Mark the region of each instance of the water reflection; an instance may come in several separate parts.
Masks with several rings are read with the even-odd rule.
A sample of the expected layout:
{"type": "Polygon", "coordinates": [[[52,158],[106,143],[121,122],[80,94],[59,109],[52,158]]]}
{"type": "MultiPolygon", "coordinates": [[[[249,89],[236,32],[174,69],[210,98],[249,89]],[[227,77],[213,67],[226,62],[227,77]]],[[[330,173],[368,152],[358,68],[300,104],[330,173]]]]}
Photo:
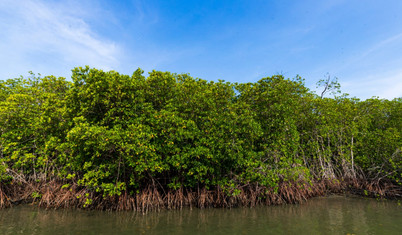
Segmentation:
{"type": "Polygon", "coordinates": [[[144,215],[131,212],[110,212],[67,210],[45,210],[27,206],[20,206],[0,211],[0,234],[133,234],[349,234],[399,234],[402,229],[402,208],[396,201],[379,201],[372,199],[368,199],[334,196],[327,198],[316,198],[300,205],[291,205],[251,208],[221,209],[186,209],[179,211],[165,211],[150,213],[144,215]]]}

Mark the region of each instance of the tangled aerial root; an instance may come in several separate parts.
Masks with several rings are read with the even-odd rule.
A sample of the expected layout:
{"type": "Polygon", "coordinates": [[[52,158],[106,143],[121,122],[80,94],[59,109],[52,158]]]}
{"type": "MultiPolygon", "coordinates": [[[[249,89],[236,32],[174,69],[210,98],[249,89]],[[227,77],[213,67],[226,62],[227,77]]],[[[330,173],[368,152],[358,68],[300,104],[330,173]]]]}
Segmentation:
{"type": "Polygon", "coordinates": [[[30,203],[47,208],[83,208],[103,210],[129,210],[143,212],[165,209],[179,209],[186,207],[208,208],[213,207],[227,208],[234,207],[252,207],[260,205],[275,205],[289,203],[300,203],[307,200],[312,197],[326,195],[332,193],[351,193],[366,196],[389,198],[400,198],[402,194],[402,190],[401,186],[396,185],[384,182],[369,182],[353,179],[354,180],[323,180],[310,183],[300,182],[283,182],[279,184],[278,188],[272,189],[255,185],[248,185],[237,188],[236,193],[225,191],[218,187],[213,190],[209,190],[202,188],[194,190],[181,188],[177,190],[169,190],[165,191],[154,186],[150,186],[131,196],[126,191],[119,196],[108,197],[104,198],[102,194],[95,193],[77,185],[74,185],[64,188],[62,183],[55,180],[47,182],[23,182],[4,184],[0,185],[0,208],[4,208],[21,203],[30,203]]]}

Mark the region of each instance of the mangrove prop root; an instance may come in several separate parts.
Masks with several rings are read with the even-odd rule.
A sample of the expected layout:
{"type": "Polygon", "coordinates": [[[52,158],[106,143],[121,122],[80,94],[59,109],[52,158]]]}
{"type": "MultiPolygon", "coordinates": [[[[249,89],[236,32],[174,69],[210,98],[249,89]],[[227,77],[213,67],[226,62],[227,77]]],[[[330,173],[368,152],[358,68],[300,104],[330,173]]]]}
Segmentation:
{"type": "Polygon", "coordinates": [[[374,182],[368,182],[354,179],[337,181],[325,180],[317,181],[310,184],[301,184],[286,182],[281,183],[276,190],[262,187],[249,185],[240,189],[238,193],[231,195],[226,192],[219,187],[214,190],[201,189],[195,190],[185,189],[181,188],[177,190],[161,190],[154,186],[149,186],[136,194],[130,196],[126,191],[119,196],[109,197],[103,197],[103,195],[94,193],[77,185],[73,185],[68,188],[63,188],[62,183],[55,181],[43,182],[12,183],[0,185],[0,208],[4,208],[23,203],[30,203],[46,208],[81,208],[103,210],[118,210],[116,211],[128,210],[144,212],[166,209],[179,209],[186,207],[208,208],[213,207],[227,208],[234,207],[253,207],[259,205],[275,205],[287,203],[300,203],[312,197],[325,195],[333,193],[343,193],[348,192],[354,194],[365,196],[387,198],[400,198],[402,194],[402,187],[388,183],[374,182]]]}

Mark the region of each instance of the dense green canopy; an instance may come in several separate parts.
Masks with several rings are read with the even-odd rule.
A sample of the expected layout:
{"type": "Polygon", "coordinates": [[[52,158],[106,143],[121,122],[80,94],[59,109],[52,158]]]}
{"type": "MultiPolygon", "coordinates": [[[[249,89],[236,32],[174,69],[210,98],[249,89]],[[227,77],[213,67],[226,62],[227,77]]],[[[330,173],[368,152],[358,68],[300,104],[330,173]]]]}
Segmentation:
{"type": "Polygon", "coordinates": [[[183,74],[155,71],[150,72],[147,78],[139,68],[131,77],[113,71],[107,72],[87,67],[73,69],[72,82],[52,76],[10,79],[0,83],[0,182],[7,183],[15,176],[9,172],[16,172],[30,179],[40,180],[59,179],[66,183],[75,183],[106,196],[118,195],[126,191],[132,194],[151,184],[167,189],[192,188],[222,188],[232,195],[243,185],[256,184],[274,189],[282,181],[309,182],[314,179],[364,178],[371,180],[388,180],[398,184],[402,178],[402,97],[391,101],[374,98],[363,101],[343,95],[335,98],[323,98],[309,91],[301,78],[287,79],[280,75],[264,78],[255,83],[237,84],[222,81],[210,82],[183,74]]]}

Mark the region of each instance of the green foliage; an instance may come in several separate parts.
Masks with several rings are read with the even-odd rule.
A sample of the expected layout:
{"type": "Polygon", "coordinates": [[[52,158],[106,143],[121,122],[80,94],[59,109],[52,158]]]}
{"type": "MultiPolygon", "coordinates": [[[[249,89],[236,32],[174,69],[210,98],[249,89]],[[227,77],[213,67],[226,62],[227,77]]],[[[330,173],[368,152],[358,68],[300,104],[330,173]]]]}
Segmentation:
{"type": "Polygon", "coordinates": [[[32,192],[31,197],[34,199],[38,199],[42,198],[42,195],[40,193],[36,192],[32,192]]]}
{"type": "MultiPolygon", "coordinates": [[[[65,181],[64,189],[75,183],[84,187],[92,193],[101,193],[106,197],[113,197],[126,191],[132,194],[149,185],[172,189],[204,187],[208,188],[221,187],[230,195],[237,195],[242,185],[257,184],[276,189],[282,181],[300,181],[309,182],[313,179],[348,177],[355,177],[361,173],[372,179],[385,179],[400,183],[402,178],[401,138],[402,132],[402,98],[389,101],[375,98],[363,101],[345,96],[330,98],[318,97],[307,89],[302,78],[287,79],[278,75],[261,79],[257,83],[233,84],[224,81],[212,82],[193,78],[186,74],[152,71],[147,78],[139,68],[131,76],[84,67],[73,69],[72,83],[52,76],[11,79],[0,83],[0,182],[12,180],[6,170],[11,169],[28,177],[56,177],[65,181]]],[[[340,89],[337,82],[329,79],[321,82],[329,91],[340,89]]],[[[89,198],[84,205],[90,206],[92,202],[89,198]]]]}
{"type": "Polygon", "coordinates": [[[52,149],[48,148],[65,137],[66,121],[63,114],[64,110],[64,100],[66,92],[69,89],[70,83],[66,82],[64,78],[56,78],[52,76],[42,78],[33,76],[28,79],[19,78],[0,82],[1,86],[0,97],[0,131],[1,135],[0,140],[1,161],[7,162],[9,167],[27,174],[31,174],[35,175],[39,172],[49,172],[54,170],[54,160],[57,153],[52,149]]]}
{"type": "Polygon", "coordinates": [[[4,162],[0,162],[0,183],[7,183],[12,180],[12,177],[11,176],[7,174],[7,166],[4,162]]]}

